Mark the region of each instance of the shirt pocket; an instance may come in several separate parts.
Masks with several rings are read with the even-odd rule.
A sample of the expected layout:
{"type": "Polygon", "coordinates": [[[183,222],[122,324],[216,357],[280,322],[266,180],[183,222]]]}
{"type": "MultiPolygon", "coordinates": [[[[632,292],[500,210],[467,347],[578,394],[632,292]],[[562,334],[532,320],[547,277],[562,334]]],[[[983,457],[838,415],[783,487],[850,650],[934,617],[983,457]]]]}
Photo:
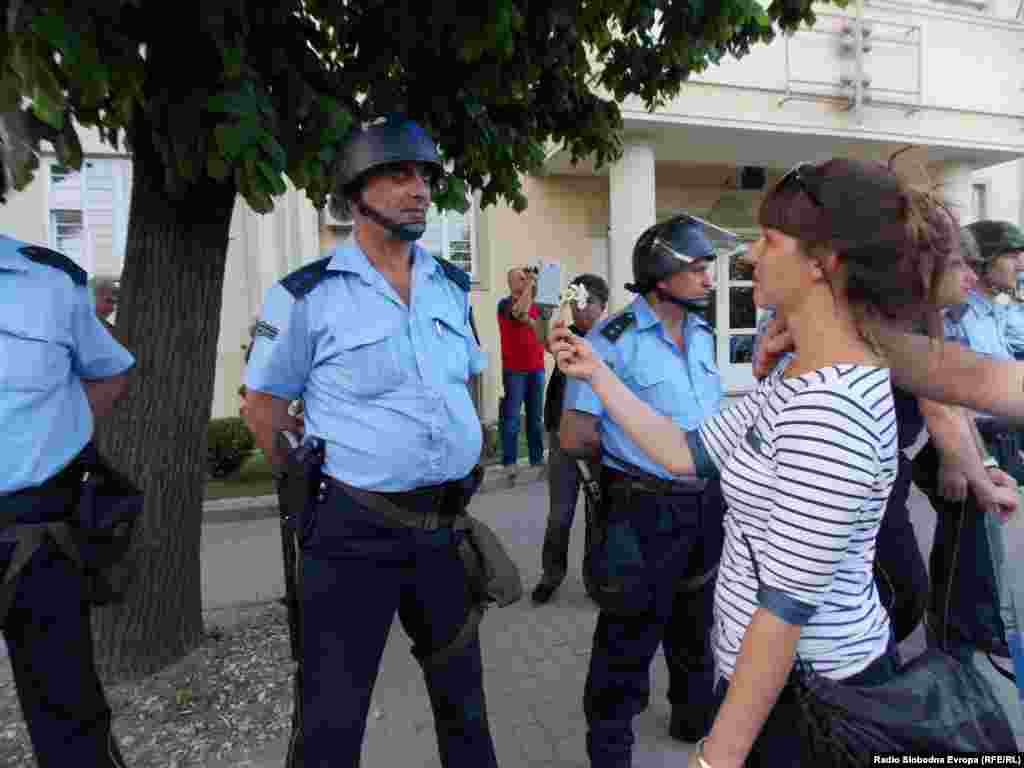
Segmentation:
{"type": "Polygon", "coordinates": [[[337,340],[339,351],[336,363],[339,369],[339,378],[343,389],[358,397],[366,397],[382,394],[396,389],[405,381],[405,372],[400,364],[396,340],[392,337],[397,330],[377,327],[357,329],[344,334],[337,340]]]}
{"type": "Polygon", "coordinates": [[[432,321],[434,325],[433,331],[440,347],[438,353],[440,359],[444,360],[444,373],[449,380],[465,383],[469,381],[470,371],[469,345],[471,342],[468,322],[464,320],[460,322],[454,315],[447,314],[434,317],[432,321]]]}
{"type": "Polygon", "coordinates": [[[48,391],[54,389],[68,374],[70,367],[69,350],[57,342],[43,337],[0,328],[0,391],[48,391]]]}
{"type": "Polygon", "coordinates": [[[630,389],[634,391],[638,397],[657,411],[663,414],[673,414],[678,408],[676,401],[678,396],[669,380],[666,372],[662,369],[641,370],[631,373],[626,382],[630,389]]]}

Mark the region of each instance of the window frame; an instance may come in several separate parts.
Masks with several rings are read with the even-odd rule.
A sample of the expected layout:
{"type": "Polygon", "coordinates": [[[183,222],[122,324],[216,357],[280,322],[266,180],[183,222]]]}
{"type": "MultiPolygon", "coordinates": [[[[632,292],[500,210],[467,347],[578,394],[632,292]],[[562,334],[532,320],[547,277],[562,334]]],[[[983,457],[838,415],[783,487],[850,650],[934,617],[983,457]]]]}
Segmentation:
{"type": "Polygon", "coordinates": [[[467,271],[474,286],[480,285],[479,236],[479,206],[476,194],[470,196],[470,206],[462,215],[467,219],[469,227],[469,241],[449,237],[449,211],[440,212],[432,203],[428,213],[428,220],[431,215],[441,217],[440,232],[441,257],[464,269],[464,261],[451,259],[451,242],[468,242],[469,250],[469,267],[467,271]]]}
{"type": "Polygon", "coordinates": [[[98,269],[96,262],[97,255],[94,251],[94,235],[90,213],[90,168],[103,168],[109,181],[112,250],[117,272],[123,268],[127,237],[128,220],[130,213],[130,196],[133,177],[131,157],[125,156],[85,156],[81,169],[75,170],[63,165],[54,155],[49,155],[45,160],[47,192],[46,201],[47,241],[50,247],[61,253],[57,230],[56,212],[78,212],[82,220],[81,249],[77,255],[69,254],[88,274],[95,274],[98,269]],[[66,177],[74,175],[79,176],[77,207],[70,207],[55,199],[59,179],[54,179],[55,175],[66,177]]]}

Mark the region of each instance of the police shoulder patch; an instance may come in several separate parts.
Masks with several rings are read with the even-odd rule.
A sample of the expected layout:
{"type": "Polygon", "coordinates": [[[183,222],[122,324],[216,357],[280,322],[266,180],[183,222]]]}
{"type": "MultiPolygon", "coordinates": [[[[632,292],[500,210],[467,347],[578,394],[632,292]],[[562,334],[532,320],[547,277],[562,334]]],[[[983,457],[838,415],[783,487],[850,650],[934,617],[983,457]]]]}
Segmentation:
{"type": "Polygon", "coordinates": [[[434,257],[441,267],[447,278],[454,283],[465,292],[469,292],[471,288],[471,278],[468,273],[441,257],[436,256],[434,257]]]}
{"type": "Polygon", "coordinates": [[[324,280],[335,274],[340,274],[336,271],[327,269],[332,257],[327,257],[311,263],[291,273],[281,280],[282,286],[296,299],[302,299],[324,280]]]}
{"type": "Polygon", "coordinates": [[[87,273],[68,257],[58,252],[40,246],[26,245],[17,250],[32,261],[64,272],[69,275],[75,285],[86,286],[89,279],[87,273]]]}
{"type": "Polygon", "coordinates": [[[625,311],[620,314],[609,321],[601,331],[601,335],[608,339],[613,343],[617,341],[625,331],[635,322],[636,318],[634,313],[630,311],[625,311]]]}
{"type": "Polygon", "coordinates": [[[271,340],[275,340],[279,333],[279,329],[267,322],[261,320],[256,323],[253,328],[253,336],[258,337],[262,336],[271,340]]]}

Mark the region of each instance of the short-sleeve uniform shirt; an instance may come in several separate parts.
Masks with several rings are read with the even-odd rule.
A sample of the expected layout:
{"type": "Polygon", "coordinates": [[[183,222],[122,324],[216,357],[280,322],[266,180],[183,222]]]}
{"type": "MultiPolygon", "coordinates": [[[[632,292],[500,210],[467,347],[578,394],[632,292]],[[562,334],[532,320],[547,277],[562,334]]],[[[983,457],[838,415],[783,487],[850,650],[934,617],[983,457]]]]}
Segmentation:
{"type": "Polygon", "coordinates": [[[412,251],[411,306],[405,304],[353,240],[268,289],[247,369],[246,387],[286,399],[303,398],[306,431],[326,441],[325,471],[334,478],[363,489],[390,492],[408,490],[464,477],[479,459],[482,442],[481,426],[468,389],[468,378],[484,369],[487,360],[477,345],[469,323],[468,276],[414,245],[412,251]]]}
{"type": "Polygon", "coordinates": [[[93,437],[94,421],[82,381],[105,379],[122,373],[135,365],[132,355],[116,342],[95,314],[87,288],[86,273],[61,254],[0,235],[0,494],[10,493],[41,484],[68,465],[93,437]]]}

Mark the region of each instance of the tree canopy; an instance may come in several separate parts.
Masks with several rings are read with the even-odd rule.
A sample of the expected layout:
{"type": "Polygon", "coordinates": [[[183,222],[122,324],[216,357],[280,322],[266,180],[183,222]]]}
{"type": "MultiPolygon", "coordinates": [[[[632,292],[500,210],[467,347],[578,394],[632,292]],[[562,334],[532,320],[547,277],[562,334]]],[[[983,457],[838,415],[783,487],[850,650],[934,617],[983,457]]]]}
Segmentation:
{"type": "Polygon", "coordinates": [[[574,159],[592,155],[599,165],[618,156],[621,122],[618,101],[637,95],[652,110],[677,94],[684,79],[726,56],[743,56],[753,45],[814,18],[808,0],[775,0],[765,8],[755,0],[614,0],[566,1],[495,0],[486,4],[437,0],[428,3],[388,0],[296,0],[270,3],[230,0],[165,5],[139,0],[82,0],[65,2],[5,2],[6,33],[0,39],[0,108],[5,114],[27,106],[28,151],[7,172],[18,188],[30,180],[39,139],[51,141],[62,164],[78,168],[83,155],[75,127],[92,126],[115,148],[123,138],[130,150],[141,129],[148,132],[164,164],[164,184],[169,198],[181,197],[199,179],[229,180],[255,211],[266,212],[285,189],[284,176],[320,206],[330,189],[332,166],[340,145],[355,122],[384,112],[403,111],[423,123],[450,162],[451,184],[441,206],[458,205],[465,197],[465,185],[481,191],[484,206],[503,198],[519,210],[526,206],[519,175],[539,168],[549,141],[567,147],[574,159]],[[177,48],[180,69],[206,68],[185,99],[161,79],[174,76],[175,67],[154,69],[148,56],[155,44],[177,48]],[[172,8],[177,17],[170,26],[163,23],[172,8]]]}

